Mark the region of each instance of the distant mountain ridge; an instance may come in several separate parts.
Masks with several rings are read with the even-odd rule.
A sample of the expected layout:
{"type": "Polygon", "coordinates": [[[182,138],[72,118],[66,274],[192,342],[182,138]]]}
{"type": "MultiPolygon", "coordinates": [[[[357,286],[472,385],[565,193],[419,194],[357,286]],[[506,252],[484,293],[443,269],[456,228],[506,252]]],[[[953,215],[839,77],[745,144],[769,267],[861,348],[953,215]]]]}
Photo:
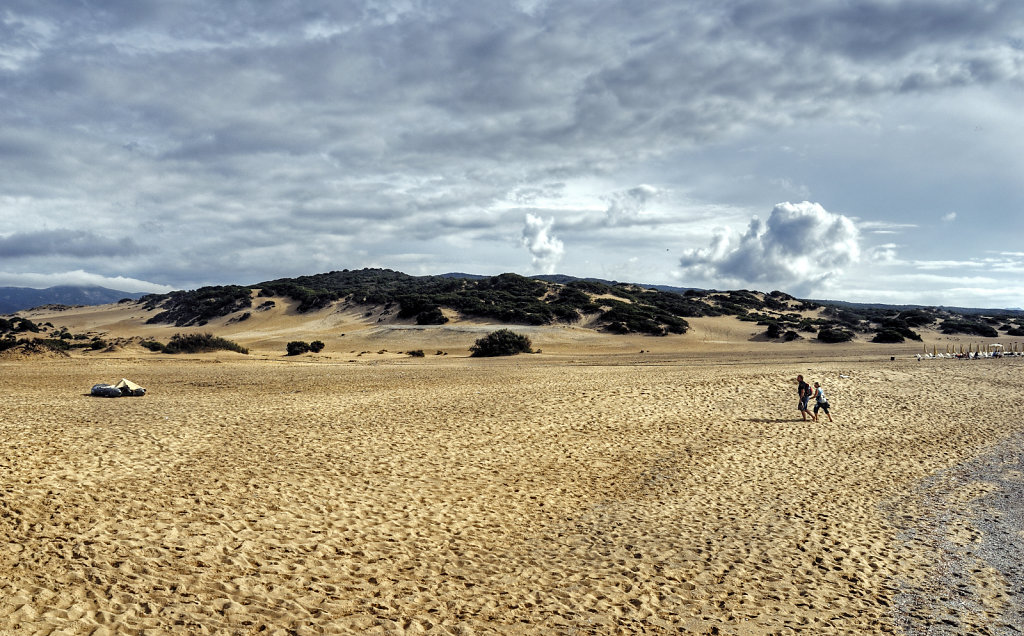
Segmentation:
{"type": "Polygon", "coordinates": [[[42,289],[15,287],[0,287],[0,314],[6,314],[43,305],[59,304],[64,305],[97,305],[117,302],[126,298],[135,300],[146,294],[127,292],[96,286],[75,286],[65,285],[42,289]]]}
{"type": "Polygon", "coordinates": [[[877,309],[903,311],[918,309],[936,309],[958,314],[971,315],[990,315],[996,313],[1017,316],[1024,316],[1024,308],[990,308],[949,306],[939,305],[901,304],[873,303],[820,299],[805,299],[811,302],[826,305],[858,309],[877,309]]]}

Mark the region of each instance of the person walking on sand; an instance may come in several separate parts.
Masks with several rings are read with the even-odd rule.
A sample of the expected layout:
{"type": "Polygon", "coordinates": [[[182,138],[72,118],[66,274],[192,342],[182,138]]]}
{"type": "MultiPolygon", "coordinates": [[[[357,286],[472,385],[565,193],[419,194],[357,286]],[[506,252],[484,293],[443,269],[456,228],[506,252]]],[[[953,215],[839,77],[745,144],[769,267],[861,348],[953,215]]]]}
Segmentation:
{"type": "Polygon", "coordinates": [[[818,413],[819,409],[823,410],[825,414],[831,423],[833,420],[829,411],[829,403],[819,382],[814,382],[814,395],[816,402],[814,408],[813,421],[818,422],[818,413]]]}
{"type": "Polygon", "coordinates": [[[808,420],[809,416],[813,420],[813,416],[808,409],[808,403],[812,393],[811,387],[805,382],[802,375],[798,375],[797,378],[799,402],[798,407],[804,421],[808,420]]]}

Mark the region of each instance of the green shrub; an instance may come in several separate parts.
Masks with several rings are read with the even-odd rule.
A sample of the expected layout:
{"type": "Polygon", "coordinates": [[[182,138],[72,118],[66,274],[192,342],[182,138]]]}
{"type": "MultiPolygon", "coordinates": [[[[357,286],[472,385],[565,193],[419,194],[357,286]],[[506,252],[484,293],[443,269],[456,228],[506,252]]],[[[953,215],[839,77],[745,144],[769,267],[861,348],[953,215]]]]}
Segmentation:
{"type": "Polygon", "coordinates": [[[837,309],[833,314],[838,321],[844,325],[852,329],[858,328],[861,324],[867,320],[865,316],[859,313],[845,309],[837,309]]]}
{"type": "Polygon", "coordinates": [[[813,321],[809,319],[802,319],[798,326],[799,331],[807,333],[813,333],[817,331],[817,329],[813,321]]]}
{"type": "Polygon", "coordinates": [[[914,309],[901,312],[898,314],[898,318],[904,321],[909,325],[913,327],[921,327],[929,325],[934,321],[934,316],[923,310],[914,309]]]}
{"type": "Polygon", "coordinates": [[[37,333],[41,330],[39,326],[29,319],[20,317],[15,317],[7,321],[5,320],[6,325],[3,330],[9,330],[15,332],[28,332],[37,333]]]}
{"type": "Polygon", "coordinates": [[[478,339],[470,349],[473,357],[483,357],[506,356],[532,352],[531,342],[529,338],[523,335],[515,333],[508,329],[500,329],[489,334],[483,338],[478,339]]]}
{"type": "Polygon", "coordinates": [[[72,347],[66,340],[47,338],[43,339],[36,339],[31,341],[27,341],[54,351],[66,351],[72,347]]]}
{"type": "Polygon", "coordinates": [[[772,322],[768,324],[765,334],[769,339],[775,339],[779,338],[782,334],[781,326],[776,322],[772,322]]]}
{"type": "Polygon", "coordinates": [[[291,356],[304,354],[310,351],[310,344],[302,341],[290,341],[286,346],[287,355],[291,356]]]}
{"type": "Polygon", "coordinates": [[[39,351],[48,350],[58,352],[65,352],[71,348],[67,342],[59,339],[15,339],[12,335],[4,338],[0,339],[0,352],[18,346],[24,346],[26,350],[35,351],[39,351]]]}
{"type": "Polygon", "coordinates": [[[847,342],[853,340],[853,333],[850,331],[845,329],[833,327],[829,327],[820,329],[817,337],[821,342],[834,343],[847,342]]]}
{"type": "Polygon", "coordinates": [[[878,331],[871,342],[880,343],[901,343],[905,341],[905,338],[901,332],[893,329],[883,329],[878,331]]]}
{"type": "Polygon", "coordinates": [[[949,319],[942,322],[939,326],[943,334],[963,334],[974,335],[982,337],[998,337],[998,331],[990,325],[977,322],[969,322],[964,320],[954,319],[949,319]]]}
{"type": "Polygon", "coordinates": [[[900,334],[904,338],[919,341],[921,341],[921,336],[912,330],[909,322],[903,318],[895,317],[886,317],[879,321],[879,332],[886,331],[894,331],[900,334]]]}
{"type": "Polygon", "coordinates": [[[425,352],[421,349],[419,350],[412,350],[407,352],[408,355],[412,357],[425,357],[425,352]]]}
{"type": "Polygon", "coordinates": [[[439,325],[447,323],[449,320],[443,313],[440,308],[435,306],[421,312],[416,315],[416,324],[421,325],[439,325]]]}
{"type": "Polygon", "coordinates": [[[317,340],[309,343],[309,350],[314,353],[318,353],[324,349],[325,345],[322,341],[317,340]]]}
{"type": "Polygon", "coordinates": [[[614,300],[604,300],[609,309],[600,316],[599,321],[606,325],[606,329],[614,333],[624,333],[635,332],[653,335],[662,336],[668,333],[682,334],[686,332],[689,326],[686,320],[656,306],[632,304],[614,300]]]}
{"type": "Polygon", "coordinates": [[[108,345],[105,340],[98,338],[94,338],[89,345],[90,350],[99,350],[104,348],[108,345]]]}
{"type": "Polygon", "coordinates": [[[150,341],[144,341],[140,343],[142,347],[154,352],[164,352],[164,345],[156,341],[150,341]]]}
{"type": "Polygon", "coordinates": [[[177,291],[161,295],[151,294],[140,299],[146,310],[164,309],[148,320],[146,324],[165,323],[172,323],[179,327],[206,324],[209,320],[251,307],[251,289],[235,285],[226,286],[210,286],[188,291],[177,291]]]}
{"type": "Polygon", "coordinates": [[[209,334],[179,334],[174,335],[164,348],[164,352],[169,354],[209,352],[219,350],[228,350],[248,355],[248,349],[243,347],[232,341],[209,334]]]}

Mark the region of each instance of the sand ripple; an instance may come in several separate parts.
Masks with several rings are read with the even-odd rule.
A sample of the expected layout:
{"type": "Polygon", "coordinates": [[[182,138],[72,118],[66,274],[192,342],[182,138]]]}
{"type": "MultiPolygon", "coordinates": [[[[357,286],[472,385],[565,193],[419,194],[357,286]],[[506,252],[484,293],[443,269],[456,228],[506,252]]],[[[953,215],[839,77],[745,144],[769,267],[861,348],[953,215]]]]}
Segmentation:
{"type": "MultiPolygon", "coordinates": [[[[1022,429],[998,404],[963,396],[997,390],[1003,402],[1024,398],[1016,361],[945,366],[857,362],[815,365],[667,363],[661,366],[593,366],[553,364],[533,362],[447,360],[388,365],[95,361],[0,362],[4,380],[0,434],[0,632],[29,634],[614,633],[788,633],[804,630],[833,633],[896,633],[898,592],[924,563],[909,563],[893,506],[922,480],[979,454],[1022,429]],[[832,424],[799,421],[789,379],[798,372],[825,383],[836,407],[832,424]],[[151,390],[143,399],[100,400],[83,395],[93,382],[129,376],[151,390]]],[[[967,542],[975,526],[955,519],[951,523],[967,542]]],[[[1002,610],[980,609],[980,625],[1002,610]]]]}

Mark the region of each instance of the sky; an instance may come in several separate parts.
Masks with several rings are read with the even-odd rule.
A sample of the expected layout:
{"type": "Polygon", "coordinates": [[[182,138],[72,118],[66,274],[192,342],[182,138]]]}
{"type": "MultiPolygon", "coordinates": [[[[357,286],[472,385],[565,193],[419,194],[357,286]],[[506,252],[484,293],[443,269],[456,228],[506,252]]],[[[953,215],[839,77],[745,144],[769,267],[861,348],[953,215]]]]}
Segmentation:
{"type": "Polygon", "coordinates": [[[969,307],[1024,308],[1024,3],[1014,0],[503,0],[311,0],[274,2],[202,0],[5,0],[0,5],[0,286],[95,284],[124,291],[158,292],[376,266],[414,274],[556,273],[621,281],[717,289],[780,290],[802,298],[969,307]]]}

